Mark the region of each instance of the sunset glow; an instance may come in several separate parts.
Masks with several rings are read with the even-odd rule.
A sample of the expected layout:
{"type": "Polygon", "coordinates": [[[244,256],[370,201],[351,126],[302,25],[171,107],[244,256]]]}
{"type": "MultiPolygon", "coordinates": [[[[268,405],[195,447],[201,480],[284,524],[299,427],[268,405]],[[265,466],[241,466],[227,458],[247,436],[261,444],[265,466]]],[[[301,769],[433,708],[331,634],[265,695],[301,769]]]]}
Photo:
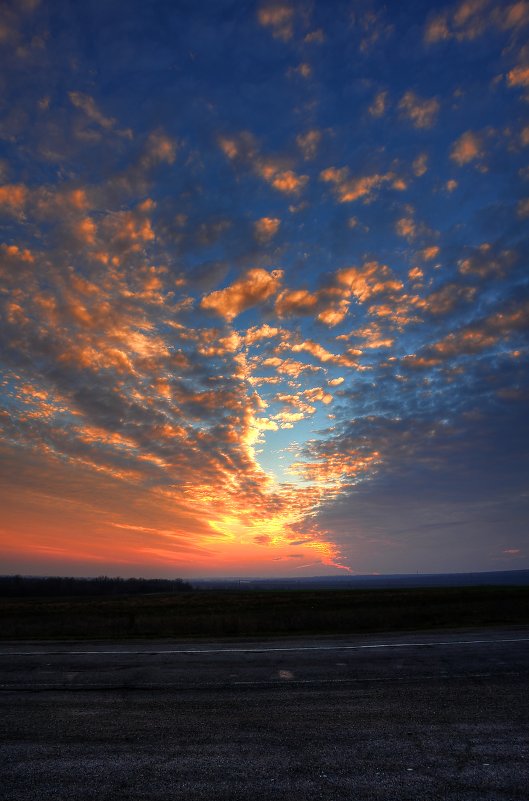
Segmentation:
{"type": "Polygon", "coordinates": [[[457,3],[300,2],[208,3],[12,0],[0,8],[2,79],[0,183],[0,334],[2,347],[0,573],[173,576],[288,575],[513,569],[529,566],[528,517],[529,139],[529,1],[466,0],[457,3]]]}

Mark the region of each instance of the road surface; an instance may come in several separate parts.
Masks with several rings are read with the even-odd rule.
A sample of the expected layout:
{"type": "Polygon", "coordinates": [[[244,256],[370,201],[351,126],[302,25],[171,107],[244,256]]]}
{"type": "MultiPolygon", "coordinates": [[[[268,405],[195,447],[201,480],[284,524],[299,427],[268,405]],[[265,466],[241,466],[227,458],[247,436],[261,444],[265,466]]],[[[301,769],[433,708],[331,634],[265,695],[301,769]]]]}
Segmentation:
{"type": "Polygon", "coordinates": [[[314,799],[368,801],[528,801],[529,791],[529,628],[425,634],[212,643],[150,642],[0,643],[0,785],[4,801],[111,801],[239,801],[310,801],[314,799]]]}

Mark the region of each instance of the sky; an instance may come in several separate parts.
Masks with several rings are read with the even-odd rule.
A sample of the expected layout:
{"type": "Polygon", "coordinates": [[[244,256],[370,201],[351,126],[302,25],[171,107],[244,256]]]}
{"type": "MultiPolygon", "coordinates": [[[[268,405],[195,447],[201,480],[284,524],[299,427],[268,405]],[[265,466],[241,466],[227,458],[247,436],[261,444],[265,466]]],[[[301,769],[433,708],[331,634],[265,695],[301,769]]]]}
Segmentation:
{"type": "Polygon", "coordinates": [[[438,2],[346,0],[286,2],[151,0],[7,0],[0,6],[0,572],[49,575],[264,576],[505,570],[529,567],[528,349],[529,161],[529,2],[438,2]]]}

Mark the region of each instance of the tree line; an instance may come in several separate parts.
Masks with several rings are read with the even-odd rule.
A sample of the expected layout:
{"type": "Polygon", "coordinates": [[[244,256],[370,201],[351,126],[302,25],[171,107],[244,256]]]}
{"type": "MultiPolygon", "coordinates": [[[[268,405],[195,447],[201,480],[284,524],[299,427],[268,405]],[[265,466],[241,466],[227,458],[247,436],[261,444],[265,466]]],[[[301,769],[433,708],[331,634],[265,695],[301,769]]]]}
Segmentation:
{"type": "Polygon", "coordinates": [[[191,585],[182,579],[128,578],[101,576],[94,578],[62,577],[38,577],[16,575],[0,576],[0,597],[35,597],[96,596],[139,595],[145,594],[162,593],[170,594],[189,591],[193,589],[191,585]]]}

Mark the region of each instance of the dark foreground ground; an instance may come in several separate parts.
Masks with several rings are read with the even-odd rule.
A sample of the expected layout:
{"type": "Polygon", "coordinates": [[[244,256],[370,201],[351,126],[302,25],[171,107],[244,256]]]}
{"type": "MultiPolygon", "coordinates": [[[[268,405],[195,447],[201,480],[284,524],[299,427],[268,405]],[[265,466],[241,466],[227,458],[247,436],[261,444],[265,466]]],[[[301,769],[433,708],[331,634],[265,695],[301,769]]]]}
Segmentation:
{"type": "Polygon", "coordinates": [[[529,782],[529,631],[526,627],[436,633],[198,644],[161,642],[3,643],[0,647],[0,787],[4,801],[138,799],[157,801],[300,801],[352,799],[360,801],[442,801],[527,801],[529,782]]]}
{"type": "Polygon", "coordinates": [[[529,586],[483,586],[469,587],[321,590],[259,590],[251,591],[215,590],[136,596],[98,597],[56,597],[0,598],[0,639],[52,639],[195,638],[256,637],[323,635],[349,636],[364,633],[422,630],[439,628],[529,625],[529,586]]]}

